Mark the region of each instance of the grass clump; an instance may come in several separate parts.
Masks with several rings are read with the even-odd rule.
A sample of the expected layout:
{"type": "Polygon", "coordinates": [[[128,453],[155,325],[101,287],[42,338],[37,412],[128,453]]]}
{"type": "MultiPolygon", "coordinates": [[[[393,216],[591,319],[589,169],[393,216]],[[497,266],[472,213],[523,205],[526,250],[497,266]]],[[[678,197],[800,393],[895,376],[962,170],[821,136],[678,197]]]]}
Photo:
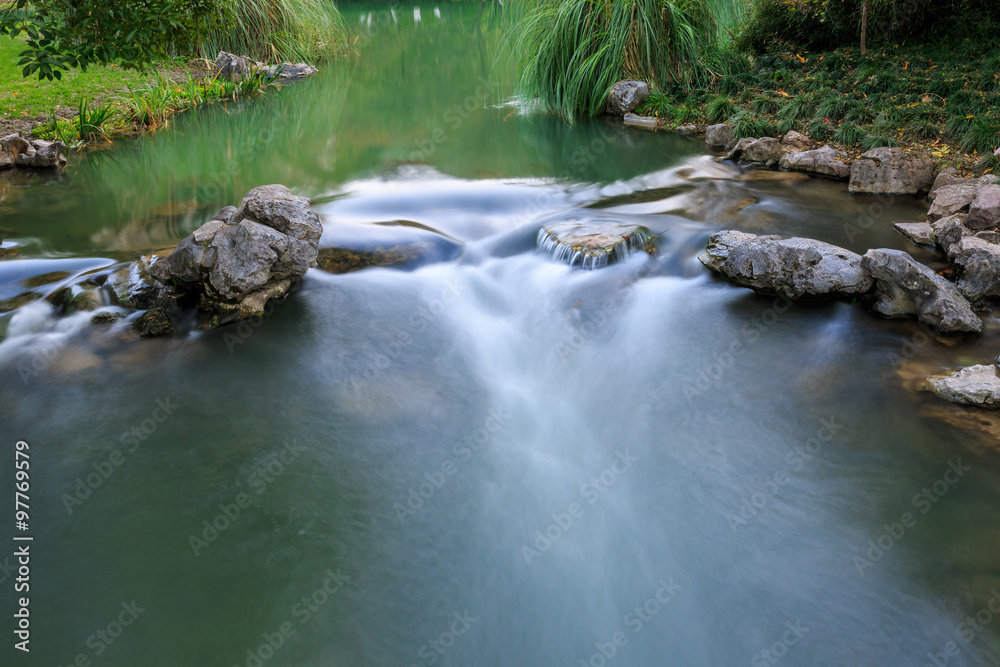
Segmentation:
{"type": "Polygon", "coordinates": [[[608,91],[613,83],[624,78],[643,79],[662,89],[675,83],[689,88],[710,86],[721,76],[741,66],[743,60],[724,57],[729,31],[735,20],[734,4],[729,0],[621,0],[599,3],[589,0],[559,0],[554,2],[543,2],[515,26],[512,36],[514,53],[519,54],[520,90],[526,97],[538,99],[547,107],[570,117],[580,114],[593,116],[603,112],[608,91]]]}
{"type": "Polygon", "coordinates": [[[715,97],[708,102],[705,107],[705,114],[707,122],[714,124],[723,122],[737,111],[737,107],[733,101],[725,97],[715,97]]]}

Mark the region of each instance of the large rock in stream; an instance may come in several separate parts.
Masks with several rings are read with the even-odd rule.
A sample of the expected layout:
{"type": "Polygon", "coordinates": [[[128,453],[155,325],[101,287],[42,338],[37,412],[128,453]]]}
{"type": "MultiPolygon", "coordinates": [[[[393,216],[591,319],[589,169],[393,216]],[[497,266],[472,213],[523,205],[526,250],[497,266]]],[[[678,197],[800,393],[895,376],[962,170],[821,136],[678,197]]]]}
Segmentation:
{"type": "Polygon", "coordinates": [[[797,237],[786,239],[776,236],[762,236],[731,230],[715,234],[710,237],[707,250],[699,255],[699,259],[705,266],[722,275],[733,284],[769,294],[782,294],[793,299],[831,295],[856,295],[866,293],[872,287],[872,280],[862,269],[860,256],[845,249],[820,241],[797,237]]]}
{"type": "Polygon", "coordinates": [[[183,240],[166,257],[161,253],[142,258],[108,279],[122,306],[148,310],[136,323],[140,333],[155,335],[171,332],[178,310],[194,307],[198,312],[199,325],[206,328],[259,316],[268,300],[285,296],[289,290],[316,262],[322,227],[319,217],[309,207],[309,199],[294,195],[282,184],[256,187],[247,194],[239,208],[227,207],[183,240]]]}
{"type": "Polygon", "coordinates": [[[877,299],[872,308],[877,312],[887,317],[916,316],[919,320],[932,326],[942,333],[979,332],[983,326],[982,321],[973,311],[969,303],[954,285],[902,251],[886,249],[868,250],[862,258],[861,267],[876,281],[877,299]]]}
{"type": "Polygon", "coordinates": [[[942,398],[956,403],[978,407],[994,409],[1000,409],[1000,379],[997,375],[997,368],[993,365],[977,365],[964,368],[954,373],[933,376],[927,379],[927,383],[931,391],[942,398]]]}

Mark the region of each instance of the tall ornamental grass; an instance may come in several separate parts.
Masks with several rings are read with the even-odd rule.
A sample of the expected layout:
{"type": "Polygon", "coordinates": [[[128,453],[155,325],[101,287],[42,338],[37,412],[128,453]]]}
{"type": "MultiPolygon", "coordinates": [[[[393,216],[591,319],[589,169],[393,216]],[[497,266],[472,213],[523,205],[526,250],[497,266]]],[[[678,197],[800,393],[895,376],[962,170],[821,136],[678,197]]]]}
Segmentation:
{"type": "Polygon", "coordinates": [[[571,117],[577,115],[597,115],[603,111],[610,85],[623,78],[643,79],[656,86],[679,85],[687,87],[703,87],[730,70],[727,48],[731,42],[731,30],[738,16],[739,0],[556,0],[544,2],[528,13],[515,27],[512,34],[513,50],[517,54],[521,93],[530,98],[539,98],[547,107],[571,117]]]}

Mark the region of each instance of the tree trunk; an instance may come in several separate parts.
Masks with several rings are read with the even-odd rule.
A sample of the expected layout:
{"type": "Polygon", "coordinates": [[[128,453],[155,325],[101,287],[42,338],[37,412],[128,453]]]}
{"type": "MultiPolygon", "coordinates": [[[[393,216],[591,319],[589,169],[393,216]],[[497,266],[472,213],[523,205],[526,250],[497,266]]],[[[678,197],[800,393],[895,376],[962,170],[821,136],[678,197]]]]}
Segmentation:
{"type": "Polygon", "coordinates": [[[866,43],[867,39],[867,28],[869,5],[869,0],[863,0],[862,16],[861,23],[861,41],[860,48],[862,57],[867,55],[867,47],[866,43]]]}

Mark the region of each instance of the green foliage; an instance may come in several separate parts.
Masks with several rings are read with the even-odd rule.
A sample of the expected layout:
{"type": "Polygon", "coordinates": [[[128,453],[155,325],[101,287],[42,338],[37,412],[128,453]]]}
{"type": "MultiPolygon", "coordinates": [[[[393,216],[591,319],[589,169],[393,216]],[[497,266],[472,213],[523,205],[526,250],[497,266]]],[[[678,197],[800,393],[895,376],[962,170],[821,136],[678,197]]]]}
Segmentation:
{"type": "Polygon", "coordinates": [[[962,149],[968,152],[991,153],[1000,145],[1000,118],[995,117],[976,118],[962,140],[962,149]]]}
{"type": "Polygon", "coordinates": [[[104,126],[111,121],[115,115],[114,107],[110,104],[99,105],[91,110],[88,98],[82,97],[78,107],[78,115],[74,121],[77,138],[81,141],[87,141],[99,136],[105,136],[104,126]]]}
{"type": "Polygon", "coordinates": [[[898,143],[894,137],[889,134],[876,133],[866,135],[861,142],[861,150],[866,151],[876,148],[883,147],[897,147],[898,143]]]}
{"type": "Polygon", "coordinates": [[[35,74],[41,79],[60,79],[64,71],[74,67],[84,70],[91,64],[119,62],[126,67],[141,69],[176,52],[193,52],[202,36],[212,29],[220,29],[224,19],[216,0],[152,0],[145,2],[122,2],[114,0],[31,0],[18,0],[0,15],[0,33],[26,37],[26,46],[18,63],[25,77],[35,74]]]}
{"type": "MultiPolygon", "coordinates": [[[[773,43],[786,43],[798,48],[825,49],[857,44],[860,38],[860,23],[862,0],[748,0],[749,9],[738,33],[736,43],[739,48],[760,53],[773,43]]],[[[1000,25],[1000,4],[992,0],[869,0],[868,40],[870,45],[877,48],[910,37],[931,41],[961,38],[994,39],[1000,25]]]]}
{"type": "Polygon", "coordinates": [[[802,94],[792,98],[778,110],[778,116],[783,119],[796,120],[802,120],[807,118],[814,114],[813,98],[809,95],[802,94]]]}
{"type": "Polygon", "coordinates": [[[733,101],[725,97],[715,97],[708,102],[705,107],[705,113],[706,119],[710,124],[721,123],[736,112],[736,106],[733,101]]]}
{"type": "MultiPolygon", "coordinates": [[[[234,10],[228,11],[225,22],[212,27],[206,32],[201,49],[206,58],[214,59],[219,50],[245,55],[264,61],[314,61],[326,55],[346,50],[348,42],[343,20],[333,4],[322,0],[239,0],[233,4],[234,10]]],[[[215,0],[220,7],[225,6],[220,0],[215,0]]]]}
{"type": "Polygon", "coordinates": [[[774,127],[766,120],[758,116],[746,111],[741,111],[728,120],[733,129],[732,138],[736,140],[748,137],[757,138],[768,136],[772,136],[775,134],[774,127]]]}
{"type": "Polygon", "coordinates": [[[517,56],[521,92],[528,98],[538,98],[547,107],[569,116],[577,114],[596,115],[603,112],[608,91],[614,82],[623,78],[643,79],[662,89],[674,83],[687,88],[708,86],[720,75],[745,66],[745,59],[725,57],[728,30],[735,18],[733,0],[612,0],[608,3],[589,0],[545,0],[514,27],[511,49],[517,56]]]}
{"type": "Polygon", "coordinates": [[[202,53],[213,58],[219,48],[263,59],[313,59],[347,43],[340,15],[333,5],[317,0],[147,0],[139,2],[112,0],[16,0],[0,12],[0,35],[25,36],[26,42],[19,61],[24,76],[37,75],[39,79],[60,79],[66,70],[77,68],[85,71],[89,65],[117,63],[126,68],[146,70],[154,63],[178,54],[191,55],[202,53]]]}
{"type": "Polygon", "coordinates": [[[939,136],[941,132],[940,126],[930,121],[919,119],[915,119],[906,124],[904,131],[907,137],[914,140],[926,140],[933,139],[939,136]]]}
{"type": "Polygon", "coordinates": [[[833,140],[841,144],[849,146],[859,145],[866,138],[866,133],[856,124],[848,121],[841,124],[833,135],[833,140]]]}

